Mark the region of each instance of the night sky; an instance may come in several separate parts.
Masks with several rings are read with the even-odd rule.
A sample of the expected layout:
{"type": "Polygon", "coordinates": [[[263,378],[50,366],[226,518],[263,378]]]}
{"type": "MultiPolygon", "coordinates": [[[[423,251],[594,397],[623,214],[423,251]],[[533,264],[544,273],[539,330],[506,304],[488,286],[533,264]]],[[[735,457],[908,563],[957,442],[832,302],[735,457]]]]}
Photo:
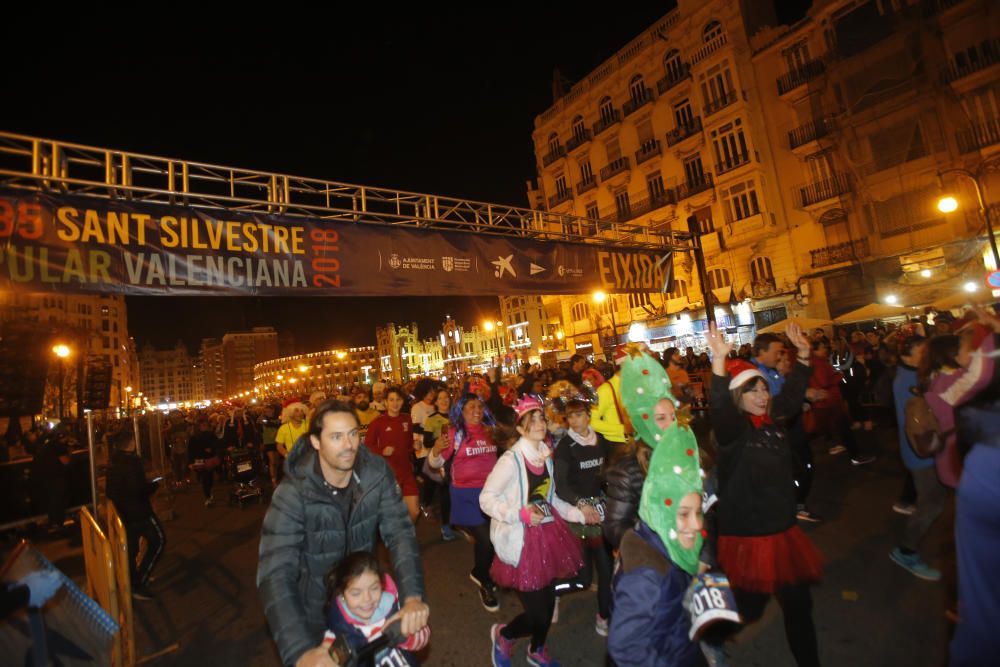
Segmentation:
{"type": "MultiPolygon", "coordinates": [[[[93,8],[71,15],[47,5],[8,24],[5,37],[5,101],[0,108],[0,129],[93,145],[227,165],[525,206],[525,181],[536,177],[531,136],[534,117],[551,105],[553,69],[575,82],[663,15],[675,3],[622,3],[594,10],[577,3],[531,3],[455,10],[439,14],[372,3],[360,15],[275,4],[269,12],[256,14],[237,4],[219,14],[184,13],[174,3],[155,5],[162,14],[139,17],[131,11],[93,8]]],[[[446,312],[466,325],[499,313],[496,298],[221,298],[129,297],[129,330],[140,346],[148,341],[161,348],[183,339],[194,352],[200,339],[264,324],[293,332],[300,352],[341,345],[374,344],[374,326],[389,321],[418,323],[427,337],[435,333],[446,312]]],[[[779,17],[788,22],[801,15],[809,0],[779,0],[779,17]]]]}

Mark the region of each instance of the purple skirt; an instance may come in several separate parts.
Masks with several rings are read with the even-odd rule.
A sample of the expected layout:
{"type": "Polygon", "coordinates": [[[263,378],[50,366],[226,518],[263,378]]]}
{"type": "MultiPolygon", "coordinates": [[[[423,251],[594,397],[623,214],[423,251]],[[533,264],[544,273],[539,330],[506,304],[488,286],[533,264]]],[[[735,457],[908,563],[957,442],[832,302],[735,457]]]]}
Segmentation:
{"type": "Polygon", "coordinates": [[[574,578],[583,566],[581,542],[569,529],[563,519],[553,511],[553,521],[535,526],[524,526],[524,541],[519,563],[516,567],[503,562],[496,556],[490,570],[490,576],[498,585],[520,591],[531,591],[543,589],[556,580],[574,578]]]}

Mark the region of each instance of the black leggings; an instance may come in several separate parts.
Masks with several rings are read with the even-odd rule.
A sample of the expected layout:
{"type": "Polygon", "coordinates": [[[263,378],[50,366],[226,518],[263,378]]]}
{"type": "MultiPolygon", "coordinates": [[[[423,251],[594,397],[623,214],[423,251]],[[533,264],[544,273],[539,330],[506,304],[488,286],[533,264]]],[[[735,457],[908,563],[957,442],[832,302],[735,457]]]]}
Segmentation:
{"type": "Polygon", "coordinates": [[[519,593],[524,608],[524,612],[518,616],[501,630],[501,635],[507,639],[514,639],[527,636],[531,636],[530,650],[535,651],[544,646],[551,623],[556,597],[554,587],[549,586],[542,589],[519,593]]]}
{"type": "Polygon", "coordinates": [[[605,541],[601,540],[593,546],[583,545],[583,566],[575,578],[557,583],[555,586],[558,596],[576,590],[584,590],[589,588],[593,580],[593,571],[596,566],[598,583],[598,612],[603,619],[610,619],[611,593],[611,583],[613,572],[614,560],[605,541]]]}
{"type": "Polygon", "coordinates": [[[202,487],[204,496],[207,500],[212,497],[212,491],[214,480],[214,470],[199,470],[197,474],[198,474],[202,487]]]}
{"type": "Polygon", "coordinates": [[[486,521],[477,526],[464,528],[471,533],[474,539],[474,565],[471,573],[483,584],[489,586],[494,585],[489,573],[495,554],[493,545],[490,536],[490,522],[486,521]]]}
{"type": "MultiPolygon", "coordinates": [[[[819,663],[816,633],[812,617],[812,604],[809,584],[795,584],[784,587],[774,594],[782,610],[786,639],[798,667],[818,667],[819,663]]],[[[745,625],[756,622],[763,614],[772,594],[750,592],[738,589],[733,589],[737,607],[745,625]]],[[[720,645],[729,637],[734,635],[739,631],[741,626],[728,624],[719,624],[708,631],[704,638],[709,643],[720,645]]]]}
{"type": "Polygon", "coordinates": [[[147,518],[133,523],[125,524],[129,562],[130,576],[133,585],[145,585],[149,578],[150,572],[162,554],[165,544],[165,538],[162,525],[154,514],[147,518]],[[140,564],[136,562],[139,546],[140,537],[145,538],[147,543],[143,558],[140,564]]]}

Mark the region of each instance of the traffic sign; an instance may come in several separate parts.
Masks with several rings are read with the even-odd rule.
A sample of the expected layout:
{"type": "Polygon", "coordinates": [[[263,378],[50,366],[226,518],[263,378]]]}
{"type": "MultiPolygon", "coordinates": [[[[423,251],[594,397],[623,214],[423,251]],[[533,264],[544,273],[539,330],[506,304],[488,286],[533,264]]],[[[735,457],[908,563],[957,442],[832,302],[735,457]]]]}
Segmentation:
{"type": "Polygon", "coordinates": [[[987,274],[985,282],[988,287],[992,289],[1000,289],[1000,270],[996,270],[987,274]]]}

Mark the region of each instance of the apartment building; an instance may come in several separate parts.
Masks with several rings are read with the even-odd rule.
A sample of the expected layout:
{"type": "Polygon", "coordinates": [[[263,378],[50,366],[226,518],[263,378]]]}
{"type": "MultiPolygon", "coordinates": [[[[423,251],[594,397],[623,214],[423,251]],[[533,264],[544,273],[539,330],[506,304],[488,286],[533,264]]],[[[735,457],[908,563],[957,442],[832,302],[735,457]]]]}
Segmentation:
{"type": "Polygon", "coordinates": [[[321,351],[268,360],[254,365],[254,388],[234,398],[275,396],[283,398],[293,394],[306,400],[312,392],[319,390],[332,397],[342,388],[347,388],[359,384],[369,384],[378,379],[378,367],[377,350],[375,346],[365,346],[321,351]]]}

